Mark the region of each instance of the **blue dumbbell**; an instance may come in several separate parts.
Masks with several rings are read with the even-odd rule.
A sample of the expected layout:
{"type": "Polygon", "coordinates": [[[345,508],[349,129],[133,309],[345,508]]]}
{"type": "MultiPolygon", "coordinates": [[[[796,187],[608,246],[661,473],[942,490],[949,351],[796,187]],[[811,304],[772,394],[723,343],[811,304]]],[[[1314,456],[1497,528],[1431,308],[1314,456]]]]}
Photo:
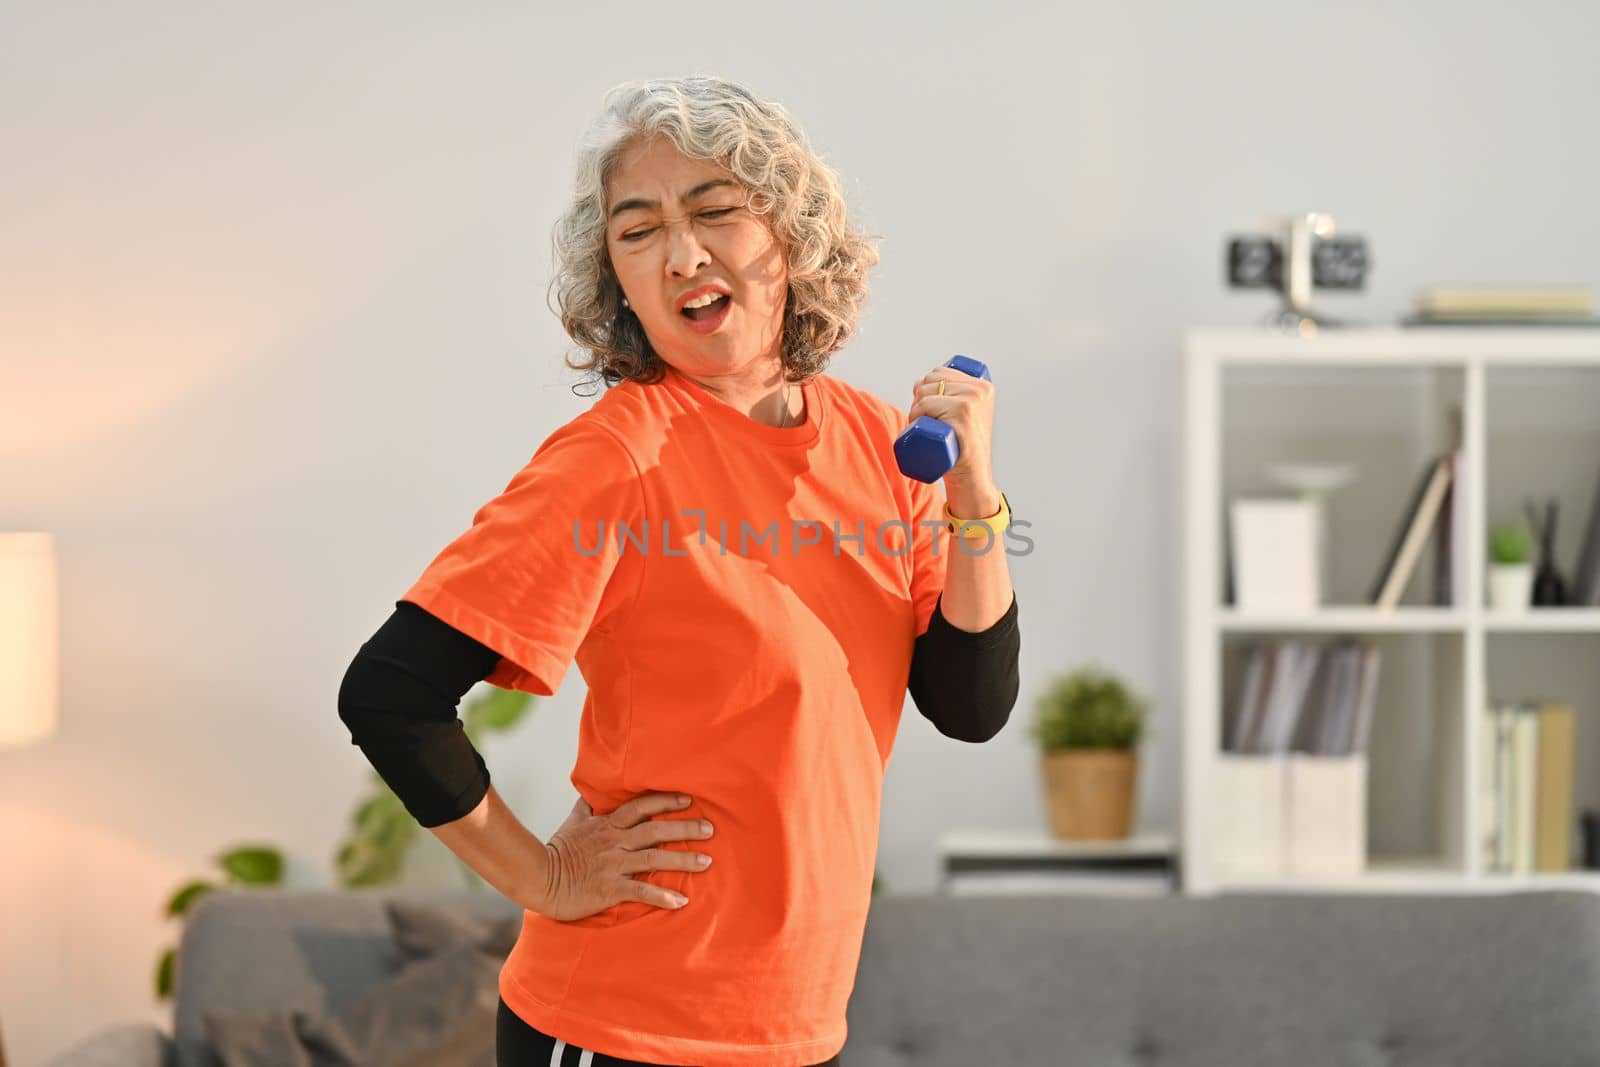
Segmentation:
{"type": "MultiPolygon", "coordinates": [[[[926,483],[935,483],[946,475],[959,459],[959,445],[954,427],[930,416],[922,415],[897,437],[894,443],[894,451],[900,470],[908,476],[926,483]]],[[[946,366],[977,378],[992,380],[988,369],[983,362],[958,354],[947,361],[946,366]]]]}

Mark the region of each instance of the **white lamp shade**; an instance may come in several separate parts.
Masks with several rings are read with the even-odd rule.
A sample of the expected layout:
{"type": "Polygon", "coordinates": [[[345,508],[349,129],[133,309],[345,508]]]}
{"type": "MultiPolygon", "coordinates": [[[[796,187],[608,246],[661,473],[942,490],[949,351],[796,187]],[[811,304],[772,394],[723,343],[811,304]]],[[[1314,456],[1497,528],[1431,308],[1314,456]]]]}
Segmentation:
{"type": "Polygon", "coordinates": [[[22,745],[48,736],[56,730],[58,707],[58,592],[56,559],[51,535],[43,532],[0,532],[0,748],[22,745]]]}

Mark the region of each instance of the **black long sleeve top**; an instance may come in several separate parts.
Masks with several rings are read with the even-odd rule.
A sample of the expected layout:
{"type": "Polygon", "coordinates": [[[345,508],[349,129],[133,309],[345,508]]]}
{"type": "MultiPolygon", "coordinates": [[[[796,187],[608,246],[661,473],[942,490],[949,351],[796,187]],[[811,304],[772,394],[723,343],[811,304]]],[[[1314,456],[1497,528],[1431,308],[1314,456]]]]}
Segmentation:
{"type": "MultiPolygon", "coordinates": [[[[365,756],[422,827],[440,826],[468,814],[481,802],[491,783],[488,768],[466,735],[456,710],[462,697],[497,666],[501,654],[404,599],[374,635],[362,645],[347,670],[337,695],[338,713],[365,756]]],[[[947,737],[972,743],[988,741],[1005,726],[1018,695],[1020,635],[1015,594],[1006,614],[983,632],[960,631],[942,616],[942,596],[935,606],[928,629],[916,639],[907,687],[920,713],[947,737]]]]}

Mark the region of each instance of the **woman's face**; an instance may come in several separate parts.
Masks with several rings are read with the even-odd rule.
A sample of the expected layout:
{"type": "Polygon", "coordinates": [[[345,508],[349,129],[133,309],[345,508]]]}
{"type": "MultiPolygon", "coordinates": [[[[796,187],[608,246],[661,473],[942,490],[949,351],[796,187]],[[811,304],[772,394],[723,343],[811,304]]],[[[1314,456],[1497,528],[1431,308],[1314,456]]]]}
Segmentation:
{"type": "Polygon", "coordinates": [[[780,357],[787,286],[786,258],[765,220],[747,209],[748,191],[731,172],[710,161],[688,159],[664,136],[627,147],[606,184],[607,248],[625,297],[657,354],[684,373],[717,376],[780,357]],[[719,320],[712,318],[699,326],[679,309],[685,297],[707,285],[731,294],[719,320]]]}

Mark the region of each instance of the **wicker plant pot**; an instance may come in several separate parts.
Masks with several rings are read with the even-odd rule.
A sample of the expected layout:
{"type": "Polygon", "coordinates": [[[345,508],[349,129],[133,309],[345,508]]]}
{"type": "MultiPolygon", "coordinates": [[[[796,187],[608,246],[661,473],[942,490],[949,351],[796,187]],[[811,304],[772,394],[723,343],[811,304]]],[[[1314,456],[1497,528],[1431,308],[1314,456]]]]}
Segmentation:
{"type": "Polygon", "coordinates": [[[1056,837],[1066,839],[1115,839],[1129,836],[1133,823],[1138,767],[1138,749],[1082,748],[1044,752],[1041,757],[1052,831],[1056,837]]]}

